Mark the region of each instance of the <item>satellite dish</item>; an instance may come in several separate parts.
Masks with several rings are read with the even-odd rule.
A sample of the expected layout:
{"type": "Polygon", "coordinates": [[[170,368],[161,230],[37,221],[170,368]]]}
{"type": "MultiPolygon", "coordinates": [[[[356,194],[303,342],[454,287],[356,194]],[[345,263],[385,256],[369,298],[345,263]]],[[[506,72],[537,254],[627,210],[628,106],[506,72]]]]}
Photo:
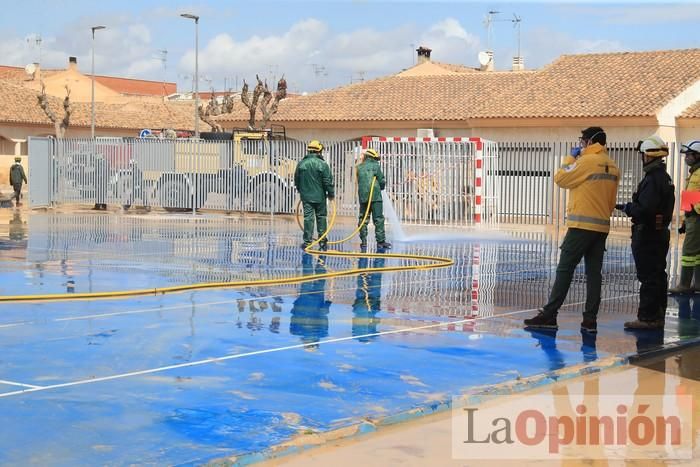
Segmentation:
{"type": "Polygon", "coordinates": [[[480,65],[485,66],[491,61],[491,56],[486,52],[483,51],[478,53],[478,60],[480,64],[480,65]]]}
{"type": "Polygon", "coordinates": [[[25,68],[24,68],[27,75],[33,76],[36,71],[36,65],[32,63],[25,65],[25,68]]]}

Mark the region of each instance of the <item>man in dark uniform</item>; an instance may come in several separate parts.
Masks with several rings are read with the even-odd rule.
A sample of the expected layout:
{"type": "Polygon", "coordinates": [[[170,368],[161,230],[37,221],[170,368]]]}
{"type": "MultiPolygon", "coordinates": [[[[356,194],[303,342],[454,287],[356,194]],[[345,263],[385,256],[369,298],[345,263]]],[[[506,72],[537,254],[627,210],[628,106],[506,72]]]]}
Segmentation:
{"type": "Polygon", "coordinates": [[[21,206],[20,200],[21,194],[22,184],[27,182],[27,178],[23,168],[21,164],[21,156],[14,157],[15,163],[11,166],[10,173],[10,183],[13,187],[16,201],[16,206],[21,206]]]}
{"type": "Polygon", "coordinates": [[[673,182],[667,172],[664,157],[669,155],[668,145],[658,136],[653,135],[640,142],[638,148],[643,164],[644,176],[633,195],[631,202],[615,205],[632,219],[632,251],[637,272],[637,277],[641,284],[638,314],[637,320],[624,323],[625,329],[636,330],[663,329],[667,305],[668,279],[666,272],[666,258],[669,248],[670,236],[669,225],[673,216],[675,199],[673,182]]]}
{"type": "MultiPolygon", "coordinates": [[[[294,182],[302,202],[304,214],[304,231],[302,248],[306,248],[312,242],[315,224],[319,238],[327,229],[327,208],[326,199],[332,201],[334,197],[334,190],[333,177],[329,167],[322,157],[323,146],[319,141],[315,140],[309,143],[307,147],[308,153],[299,163],[295,171],[294,182]]],[[[325,249],[327,245],[327,238],[318,243],[321,249],[325,249]]]]}
{"type": "Polygon", "coordinates": [[[377,248],[381,250],[391,248],[391,244],[386,242],[385,227],[381,190],[384,190],[386,181],[379,162],[379,155],[376,150],[370,148],[365,151],[363,162],[358,165],[357,170],[358,193],[360,206],[359,217],[359,223],[363,221],[365,213],[369,205],[369,210],[368,217],[362,225],[360,231],[361,249],[366,251],[367,245],[367,226],[371,215],[375,230],[375,236],[377,244],[377,248]],[[369,197],[373,182],[374,186],[372,193],[372,198],[369,197]]]}

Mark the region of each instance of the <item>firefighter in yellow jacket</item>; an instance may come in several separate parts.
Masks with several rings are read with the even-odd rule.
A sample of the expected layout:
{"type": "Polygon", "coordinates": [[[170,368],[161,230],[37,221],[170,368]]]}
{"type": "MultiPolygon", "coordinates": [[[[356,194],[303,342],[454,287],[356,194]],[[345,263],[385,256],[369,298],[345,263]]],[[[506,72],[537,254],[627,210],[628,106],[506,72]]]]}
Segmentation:
{"type": "Polygon", "coordinates": [[[585,262],[586,282],[586,300],[581,327],[581,331],[593,333],[597,332],[597,315],[601,299],[602,267],[606,239],[610,228],[610,217],[615,206],[619,179],[619,169],[615,163],[608,155],[605,147],[606,135],[601,127],[591,127],[582,131],[580,139],[580,151],[572,151],[572,155],[566,157],[561,168],[555,174],[554,181],[559,187],[570,190],[567,208],[567,223],[568,229],[563,241],[555,280],[548,301],[539,311],[538,315],[524,321],[525,326],[533,328],[557,328],[557,314],[567,295],[576,268],[583,257],[585,262]]]}
{"type": "MultiPolygon", "coordinates": [[[[680,232],[685,234],[682,250],[680,279],[677,286],[668,290],[670,294],[692,294],[700,289],[700,204],[695,204],[690,211],[684,212],[684,220],[680,232]]],[[[689,174],[686,180],[686,191],[700,191],[700,145],[700,141],[691,141],[681,147],[681,152],[685,157],[685,162],[689,169],[689,174]]]]}

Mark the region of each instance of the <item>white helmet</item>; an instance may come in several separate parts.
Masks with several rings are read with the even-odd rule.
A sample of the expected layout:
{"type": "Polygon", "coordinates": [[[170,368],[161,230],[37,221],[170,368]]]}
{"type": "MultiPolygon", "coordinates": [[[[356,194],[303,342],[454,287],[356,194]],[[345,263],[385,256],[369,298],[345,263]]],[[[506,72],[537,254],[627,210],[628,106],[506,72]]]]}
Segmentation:
{"type": "Polygon", "coordinates": [[[688,143],[682,145],[681,148],[680,152],[685,154],[688,153],[693,153],[700,154],[700,140],[693,140],[693,141],[686,142],[688,143]]]}
{"type": "Polygon", "coordinates": [[[669,151],[668,146],[658,135],[652,135],[639,142],[638,145],[637,150],[645,155],[649,157],[664,157],[669,155],[669,151]]]}

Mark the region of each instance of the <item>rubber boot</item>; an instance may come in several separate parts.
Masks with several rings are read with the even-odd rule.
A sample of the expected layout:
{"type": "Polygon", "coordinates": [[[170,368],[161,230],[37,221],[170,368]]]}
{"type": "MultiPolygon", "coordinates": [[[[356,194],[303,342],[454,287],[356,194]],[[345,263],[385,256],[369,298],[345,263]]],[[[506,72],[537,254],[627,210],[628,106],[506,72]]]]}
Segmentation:
{"type": "Polygon", "coordinates": [[[691,266],[682,266],[681,268],[680,279],[677,287],[669,288],[668,293],[672,295],[677,294],[692,294],[695,290],[691,287],[691,283],[693,279],[695,267],[691,266]]]}

